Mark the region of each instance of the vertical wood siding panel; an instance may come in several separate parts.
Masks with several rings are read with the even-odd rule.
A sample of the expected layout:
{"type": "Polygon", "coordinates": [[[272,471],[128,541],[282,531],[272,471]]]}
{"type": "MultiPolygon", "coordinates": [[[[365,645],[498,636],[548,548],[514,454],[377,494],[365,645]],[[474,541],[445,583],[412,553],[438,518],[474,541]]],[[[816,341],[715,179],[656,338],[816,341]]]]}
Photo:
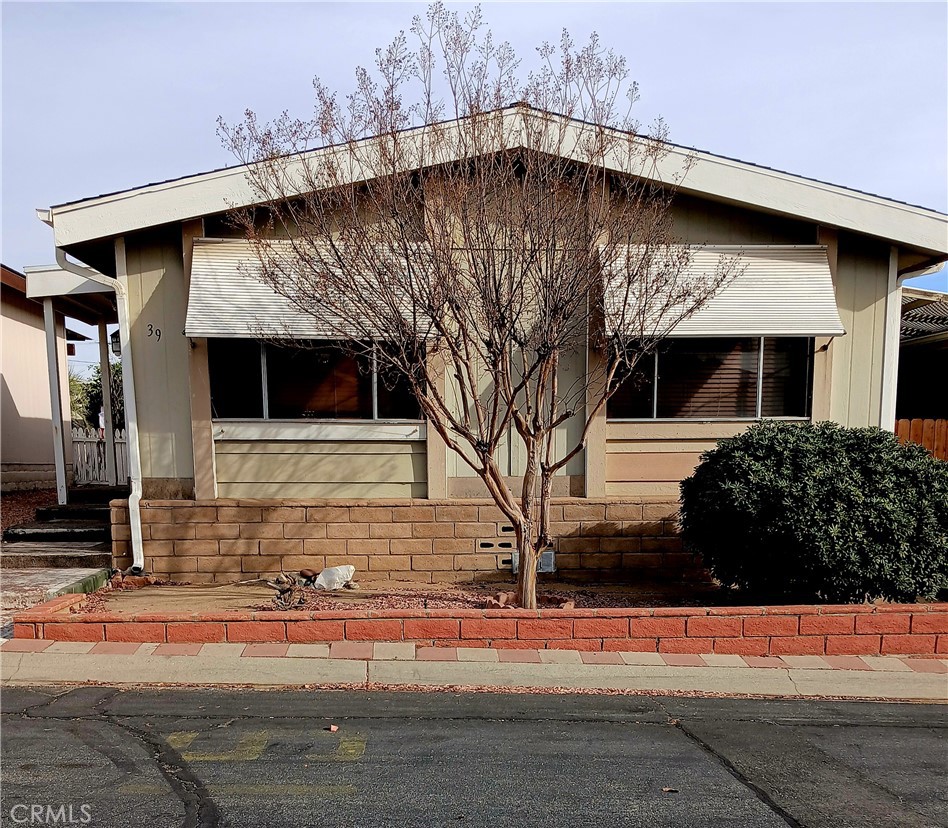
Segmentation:
{"type": "Polygon", "coordinates": [[[188,367],[188,343],[183,331],[187,303],[178,227],[171,232],[137,234],[126,239],[133,359],[138,381],[137,388],[143,478],[193,478],[188,367]],[[148,336],[148,324],[161,330],[161,340],[148,336]]]}

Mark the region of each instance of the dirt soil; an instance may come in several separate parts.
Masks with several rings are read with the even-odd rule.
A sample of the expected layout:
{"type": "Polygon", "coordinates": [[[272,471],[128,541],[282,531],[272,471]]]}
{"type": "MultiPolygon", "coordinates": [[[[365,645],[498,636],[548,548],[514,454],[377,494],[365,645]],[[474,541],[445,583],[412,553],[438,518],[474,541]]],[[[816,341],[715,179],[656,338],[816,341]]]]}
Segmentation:
{"type": "Polygon", "coordinates": [[[0,499],[0,529],[4,530],[16,524],[35,522],[36,508],[57,505],[57,494],[55,489],[42,489],[40,490],[19,491],[4,493],[0,499]]]}
{"type": "MultiPolygon", "coordinates": [[[[263,584],[224,584],[220,585],[152,585],[136,590],[111,590],[107,587],[92,595],[77,612],[151,613],[208,612],[232,610],[275,610],[272,600],[275,592],[263,584]]],[[[358,580],[359,588],[328,592],[305,589],[306,601],[300,611],[342,610],[486,608],[488,598],[495,597],[499,591],[513,588],[513,584],[421,584],[410,582],[358,580]]],[[[594,586],[549,582],[542,585],[540,594],[554,595],[561,600],[574,601],[577,608],[614,608],[648,606],[703,606],[722,603],[721,591],[712,585],[675,583],[594,586]]]]}

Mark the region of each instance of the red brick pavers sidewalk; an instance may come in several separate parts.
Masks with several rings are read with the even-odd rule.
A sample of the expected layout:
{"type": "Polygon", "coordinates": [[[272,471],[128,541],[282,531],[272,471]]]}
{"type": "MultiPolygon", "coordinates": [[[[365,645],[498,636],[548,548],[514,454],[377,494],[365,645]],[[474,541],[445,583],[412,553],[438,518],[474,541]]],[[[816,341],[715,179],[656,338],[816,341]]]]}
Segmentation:
{"type": "Polygon", "coordinates": [[[723,695],[807,696],[948,701],[948,659],[883,656],[797,656],[763,657],[719,654],[619,653],[550,650],[428,647],[406,642],[262,643],[182,643],[84,642],[14,639],[0,644],[4,683],[233,684],[266,686],[327,685],[443,686],[490,689],[537,688],[591,692],[684,692],[723,695]]]}

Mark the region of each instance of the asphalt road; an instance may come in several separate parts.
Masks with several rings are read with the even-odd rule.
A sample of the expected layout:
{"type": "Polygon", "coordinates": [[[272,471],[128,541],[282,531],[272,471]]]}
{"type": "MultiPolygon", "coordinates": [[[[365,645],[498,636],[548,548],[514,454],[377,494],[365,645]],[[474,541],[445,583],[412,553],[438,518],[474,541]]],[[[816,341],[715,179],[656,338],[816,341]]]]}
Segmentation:
{"type": "Polygon", "coordinates": [[[197,826],[360,828],[454,826],[516,828],[583,825],[702,828],[769,828],[773,826],[923,828],[948,825],[948,706],[645,697],[179,690],[120,690],[88,686],[68,691],[10,688],[2,691],[2,825],[74,824],[110,828],[197,826]]]}

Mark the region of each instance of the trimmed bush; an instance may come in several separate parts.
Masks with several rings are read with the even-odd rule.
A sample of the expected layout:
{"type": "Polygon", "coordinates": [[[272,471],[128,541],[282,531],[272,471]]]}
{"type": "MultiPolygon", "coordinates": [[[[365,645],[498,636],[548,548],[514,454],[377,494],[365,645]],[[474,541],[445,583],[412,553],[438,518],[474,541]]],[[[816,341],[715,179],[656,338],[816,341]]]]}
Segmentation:
{"type": "Polygon", "coordinates": [[[920,445],[900,445],[892,433],[872,428],[845,428],[833,423],[804,424],[771,422],[755,425],[740,435],[720,441],[717,448],[705,453],[694,474],[681,483],[681,526],[685,547],[701,556],[713,575],[724,584],[767,597],[800,601],[858,602],[875,599],[906,601],[932,598],[948,585],[948,463],[932,458],[920,445]]]}

